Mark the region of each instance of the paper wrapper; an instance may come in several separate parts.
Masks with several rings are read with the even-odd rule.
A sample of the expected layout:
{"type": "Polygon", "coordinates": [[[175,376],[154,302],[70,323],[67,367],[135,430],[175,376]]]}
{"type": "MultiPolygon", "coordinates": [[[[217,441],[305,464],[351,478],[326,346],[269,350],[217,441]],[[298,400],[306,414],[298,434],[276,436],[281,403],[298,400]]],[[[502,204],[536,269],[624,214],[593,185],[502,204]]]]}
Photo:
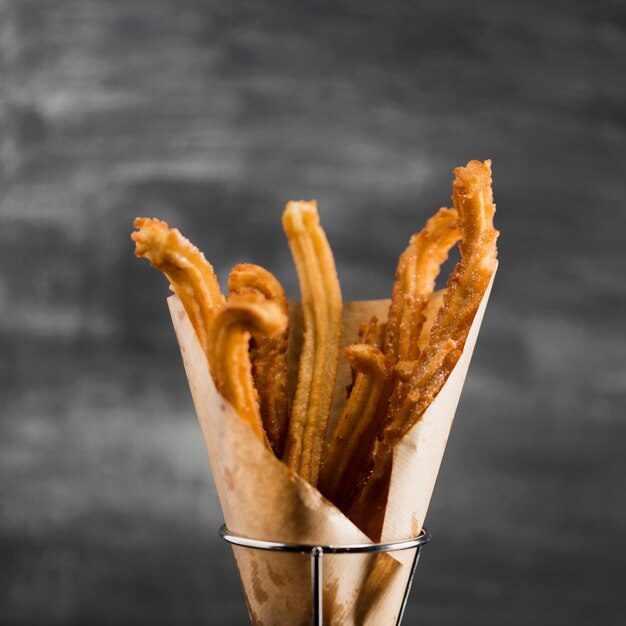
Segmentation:
{"type": "MultiPolygon", "coordinates": [[[[168,302],[226,524],[231,532],[252,538],[290,543],[325,544],[372,543],[361,531],[315,489],[292,472],[269,451],[215,388],[205,356],[180,301],[173,295],[168,302]]],[[[490,284],[479,308],[468,336],[463,354],[446,383],[419,423],[409,432],[395,449],[389,497],[381,541],[399,540],[416,536],[422,527],[490,291],[490,284]]],[[[395,624],[410,571],[414,551],[369,555],[324,555],[324,624],[335,626],[380,626],[395,624]]],[[[251,618],[255,626],[304,626],[310,624],[311,604],[310,560],[308,555],[270,552],[233,547],[251,618]]],[[[346,345],[357,339],[358,327],[374,314],[382,321],[386,319],[389,300],[344,303],[342,344],[346,345]]],[[[293,382],[301,324],[299,305],[291,306],[290,374],[293,382]]],[[[331,428],[345,399],[345,389],[350,379],[350,370],[345,362],[340,364],[331,419],[331,428]]],[[[437,309],[434,304],[426,310],[430,320],[437,309]]]]}

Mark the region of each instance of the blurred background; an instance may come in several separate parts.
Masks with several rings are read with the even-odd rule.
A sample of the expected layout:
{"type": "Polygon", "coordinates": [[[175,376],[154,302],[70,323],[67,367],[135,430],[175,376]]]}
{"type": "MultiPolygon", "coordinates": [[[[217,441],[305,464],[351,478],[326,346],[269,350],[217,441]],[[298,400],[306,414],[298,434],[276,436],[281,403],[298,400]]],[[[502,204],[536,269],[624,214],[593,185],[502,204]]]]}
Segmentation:
{"type": "Polygon", "coordinates": [[[422,554],[405,624],[615,625],[624,623],[626,568],[626,417],[626,272],[624,182],[626,159],[626,7],[622,1],[444,1],[439,2],[156,0],[0,0],[0,624],[247,624],[247,616],[230,551],[216,536],[222,518],[166,305],[167,282],[145,262],[134,259],[129,235],[135,215],[157,216],[178,227],[205,251],[223,281],[232,265],[243,260],[261,263],[276,273],[292,297],[299,297],[296,278],[280,225],[281,208],[288,199],[317,198],[347,299],[388,297],[398,254],[431,213],[449,202],[452,168],[473,159],[492,158],[501,264],[427,521],[435,539],[422,554]]]}

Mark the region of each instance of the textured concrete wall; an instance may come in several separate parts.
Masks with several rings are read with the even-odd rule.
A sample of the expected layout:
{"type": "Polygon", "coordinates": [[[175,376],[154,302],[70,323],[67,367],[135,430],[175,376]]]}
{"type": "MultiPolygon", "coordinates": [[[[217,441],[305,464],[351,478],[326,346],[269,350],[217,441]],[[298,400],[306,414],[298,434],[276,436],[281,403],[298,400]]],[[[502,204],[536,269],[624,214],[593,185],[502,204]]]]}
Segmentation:
{"type": "Polygon", "coordinates": [[[423,555],[406,623],[601,626],[623,623],[626,538],[625,461],[626,335],[626,275],[624,184],[626,160],[626,13],[623,3],[574,1],[296,2],[133,0],[2,0],[0,8],[0,615],[1,624],[245,624],[247,617],[229,551],[216,536],[221,518],[196,420],[165,304],[166,281],[133,257],[128,237],[135,214],[161,216],[192,237],[215,263],[221,278],[240,259],[271,267],[295,297],[298,287],[278,220],[286,200],[317,197],[348,299],[388,296],[397,255],[429,214],[449,201],[451,170],[471,158],[493,158],[501,265],[427,523],[436,537],[423,555]]]}

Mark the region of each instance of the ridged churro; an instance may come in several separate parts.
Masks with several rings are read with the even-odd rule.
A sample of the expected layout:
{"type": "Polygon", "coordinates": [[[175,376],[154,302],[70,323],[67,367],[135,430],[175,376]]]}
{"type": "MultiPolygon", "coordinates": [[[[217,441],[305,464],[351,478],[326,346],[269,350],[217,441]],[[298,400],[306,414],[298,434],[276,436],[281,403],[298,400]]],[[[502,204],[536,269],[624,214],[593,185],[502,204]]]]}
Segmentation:
{"type": "Polygon", "coordinates": [[[275,336],[285,331],[287,324],[287,317],[278,304],[252,291],[240,294],[231,294],[210,325],[209,334],[209,361],[211,372],[218,390],[244,420],[250,424],[257,436],[271,449],[269,441],[265,433],[261,419],[257,394],[252,377],[249,347],[251,335],[275,336]]]}
{"type": "Polygon", "coordinates": [[[316,202],[288,202],[281,219],[295,265],[301,292],[302,336],[291,336],[290,358],[300,359],[290,411],[287,393],[287,360],[289,308],[282,285],[271,272],[255,264],[237,264],[229,274],[229,298],[222,296],[215,273],[203,254],[175,229],[156,219],[137,218],[132,238],[136,244],[135,255],[144,257],[165,274],[182,302],[208,360],[217,389],[266,446],[293,471],[328,498],[374,541],[379,540],[384,523],[395,447],[424,414],[443,387],[462,354],[471,325],[496,267],[498,233],[493,227],[494,207],[491,186],[491,162],[472,161],[454,171],[453,208],[441,208],[410,241],[398,260],[387,321],[382,324],[375,316],[359,328],[357,342],[347,346],[343,353],[352,368],[352,383],[329,444],[325,444],[340,354],[342,325],[342,297],[332,251],[320,223],[316,202]],[[458,242],[461,256],[444,291],[433,295],[434,284],[451,248],[458,242]]]}
{"type": "MultiPolygon", "coordinates": [[[[281,458],[288,423],[287,402],[287,363],[288,327],[285,330],[271,337],[252,334],[254,348],[251,352],[252,374],[255,386],[258,393],[261,417],[265,431],[276,457],[281,458]]],[[[289,307],[282,285],[272,273],[258,265],[247,263],[235,265],[229,275],[228,287],[231,293],[243,294],[249,291],[260,293],[266,298],[276,303],[288,319],[289,307]]]]}
{"type": "Polygon", "coordinates": [[[211,265],[200,251],[175,228],[170,228],[166,222],[157,219],[143,218],[136,218],[133,225],[137,230],[130,235],[135,244],[135,256],[147,258],[153,267],[163,272],[170,282],[171,287],[181,300],[205,353],[208,354],[208,330],[212,319],[224,301],[216,276],[211,265]]]}
{"type": "Polygon", "coordinates": [[[449,251],[461,237],[457,224],[457,212],[453,209],[442,208],[428,220],[423,230],[413,235],[408,246],[399,259],[386,328],[384,351],[388,367],[394,367],[398,361],[415,360],[419,353],[418,340],[424,320],[423,311],[434,288],[441,266],[448,256],[449,251]]]}
{"type": "MultiPolygon", "coordinates": [[[[402,371],[406,372],[407,364],[414,362],[419,354],[419,339],[424,321],[424,311],[435,285],[436,278],[451,249],[461,236],[457,223],[457,212],[453,209],[442,208],[428,220],[424,228],[412,236],[408,246],[399,258],[384,338],[384,353],[388,373],[379,400],[378,407],[369,418],[369,426],[361,435],[358,449],[353,450],[349,463],[351,475],[344,483],[337,495],[336,504],[345,511],[350,506],[353,498],[368,477],[372,467],[376,439],[387,418],[390,397],[403,383],[403,377],[396,376],[398,364],[402,364],[402,371]]],[[[372,321],[365,331],[371,335],[373,331],[372,321]]]]}
{"type": "Polygon", "coordinates": [[[453,185],[453,203],[459,215],[459,225],[464,237],[460,244],[461,260],[450,277],[441,308],[430,332],[429,343],[418,359],[407,388],[392,401],[390,409],[390,423],[385,426],[385,439],[393,443],[403,436],[419,418],[443,385],[463,349],[473,319],[496,266],[497,253],[496,242],[499,233],[493,227],[494,208],[491,186],[491,162],[471,161],[467,166],[455,170],[456,178],[453,185]]]}
{"type": "Polygon", "coordinates": [[[356,373],[354,385],[334,431],[326,452],[319,485],[320,492],[331,501],[336,502],[340,491],[350,480],[351,461],[358,451],[362,437],[370,425],[377,408],[387,371],[383,354],[377,347],[363,343],[348,345],[344,351],[344,356],[349,362],[356,373]]]}
{"type": "Polygon", "coordinates": [[[429,342],[419,355],[410,376],[404,375],[407,381],[396,387],[391,399],[388,414],[373,454],[373,468],[352,505],[350,515],[357,525],[367,528],[373,538],[380,534],[381,519],[378,526],[373,528],[371,518],[379,503],[372,508],[371,503],[381,501],[381,495],[388,487],[393,447],[421,418],[448,378],[462,352],[473,319],[495,269],[497,255],[496,240],[499,233],[493,228],[494,205],[491,188],[491,162],[472,161],[466,166],[455,170],[456,179],[453,184],[453,201],[463,239],[460,245],[461,259],[450,277],[440,310],[430,332],[429,342]]]}
{"type": "Polygon", "coordinates": [[[300,283],[304,329],[297,384],[293,402],[283,460],[304,479],[316,487],[322,460],[325,440],[337,369],[340,345],[342,305],[341,293],[332,252],[321,226],[315,202],[289,202],[283,214],[283,226],[288,239],[300,283]]]}
{"type": "Polygon", "coordinates": [[[362,324],[359,328],[359,343],[365,343],[380,349],[381,351],[383,349],[386,327],[386,323],[381,323],[374,314],[368,323],[362,324]]]}

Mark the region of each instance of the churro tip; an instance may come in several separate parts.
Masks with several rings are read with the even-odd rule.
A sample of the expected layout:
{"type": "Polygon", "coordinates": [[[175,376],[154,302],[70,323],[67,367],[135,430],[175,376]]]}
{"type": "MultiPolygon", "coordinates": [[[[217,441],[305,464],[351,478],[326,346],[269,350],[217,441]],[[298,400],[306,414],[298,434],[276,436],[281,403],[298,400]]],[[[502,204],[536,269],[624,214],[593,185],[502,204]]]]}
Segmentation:
{"type": "Polygon", "coordinates": [[[315,200],[309,201],[300,200],[302,201],[291,201],[287,203],[282,218],[283,226],[287,234],[291,233],[294,234],[305,230],[305,226],[319,223],[319,217],[317,209],[317,203],[315,200]]]}
{"type": "Polygon", "coordinates": [[[483,163],[477,160],[473,160],[463,167],[458,167],[454,169],[455,179],[453,183],[453,194],[470,198],[488,188],[489,188],[492,182],[491,175],[491,160],[485,160],[483,163]]]}

